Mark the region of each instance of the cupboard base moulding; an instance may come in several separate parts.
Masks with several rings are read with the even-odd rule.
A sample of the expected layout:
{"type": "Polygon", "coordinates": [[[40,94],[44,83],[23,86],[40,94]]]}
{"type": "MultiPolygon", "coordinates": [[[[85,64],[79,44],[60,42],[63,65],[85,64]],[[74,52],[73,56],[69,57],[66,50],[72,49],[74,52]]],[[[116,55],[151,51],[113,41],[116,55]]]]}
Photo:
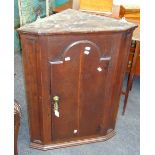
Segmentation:
{"type": "Polygon", "coordinates": [[[31,148],[38,149],[45,151],[47,150],[54,149],[62,148],[66,147],[79,145],[93,143],[98,142],[102,142],[107,140],[111,138],[116,135],[116,133],[113,129],[111,132],[104,136],[95,137],[91,138],[87,138],[80,140],[74,140],[66,142],[62,142],[46,145],[45,145],[34,143],[32,142],[30,145],[31,148]]]}

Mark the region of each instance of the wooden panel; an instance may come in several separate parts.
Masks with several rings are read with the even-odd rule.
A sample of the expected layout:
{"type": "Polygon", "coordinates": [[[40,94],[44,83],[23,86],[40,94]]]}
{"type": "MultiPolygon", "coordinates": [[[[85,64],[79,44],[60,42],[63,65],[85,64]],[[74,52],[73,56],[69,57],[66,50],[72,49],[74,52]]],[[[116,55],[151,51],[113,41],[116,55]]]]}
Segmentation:
{"type": "Polygon", "coordinates": [[[137,60],[135,70],[135,74],[136,76],[140,76],[140,55],[139,55],[137,60]]]}
{"type": "Polygon", "coordinates": [[[42,38],[41,37],[39,41],[37,36],[21,35],[22,42],[23,58],[24,67],[25,81],[26,91],[27,97],[27,101],[29,117],[30,135],[32,143],[33,142],[42,144],[46,143],[47,144],[51,142],[51,112],[50,101],[50,97],[49,90],[50,92],[49,76],[47,76],[49,72],[48,68],[48,64],[46,56],[47,54],[46,52],[42,52],[43,48],[42,44],[46,44],[42,38]],[[40,40],[41,44],[38,44],[40,40]],[[47,75],[45,76],[42,75],[47,75]]]}
{"type": "MultiPolygon", "coordinates": [[[[130,53],[128,58],[128,62],[126,72],[129,73],[131,72],[131,68],[133,63],[133,58],[135,54],[135,51],[136,43],[137,42],[133,41],[132,42],[130,50],[130,53]]],[[[140,53],[136,61],[136,64],[134,73],[136,76],[140,76],[140,53]]]]}
{"type": "Polygon", "coordinates": [[[40,138],[41,140],[41,134],[39,129],[41,128],[40,119],[39,103],[38,98],[38,92],[37,73],[37,64],[36,49],[37,45],[36,40],[34,37],[30,37],[26,38],[23,36],[21,36],[22,40],[23,60],[24,69],[25,79],[25,85],[26,89],[27,101],[29,117],[30,135],[31,141],[35,141],[41,143],[40,138]],[[37,129],[39,130],[36,130],[37,129]]]}
{"type": "Polygon", "coordinates": [[[133,58],[134,54],[132,53],[130,53],[128,58],[127,71],[129,73],[131,69],[133,58]]]}
{"type": "Polygon", "coordinates": [[[111,125],[114,125],[113,119],[114,118],[110,115],[115,113],[113,112],[119,110],[115,108],[119,107],[118,106],[119,101],[118,101],[120,98],[121,89],[120,91],[118,84],[121,84],[122,81],[119,81],[120,83],[117,82],[117,78],[121,78],[119,77],[123,75],[120,72],[120,70],[116,70],[121,67],[123,66],[119,66],[118,68],[118,63],[120,64],[122,57],[122,53],[120,54],[121,43],[122,33],[118,33],[120,34],[113,35],[111,44],[107,45],[107,47],[111,46],[111,51],[112,59],[109,67],[108,72],[106,79],[106,84],[104,88],[105,90],[105,102],[106,100],[104,107],[103,128],[104,134],[106,134],[115,128],[111,125]],[[119,97],[118,98],[116,103],[116,101],[115,96],[119,97]]]}
{"type": "MultiPolygon", "coordinates": [[[[76,48],[77,47],[66,50],[67,53],[63,53],[63,55],[60,55],[57,59],[62,57],[63,56],[62,62],[64,63],[60,64],[52,64],[51,69],[51,94],[52,98],[55,96],[59,96],[60,99],[59,104],[59,111],[60,115],[59,117],[55,116],[54,111],[53,109],[52,112],[52,139],[53,141],[58,140],[68,139],[76,136],[76,134],[74,134],[74,130],[78,130],[78,93],[79,67],[79,51],[80,49],[77,50],[76,48]]],[[[55,63],[59,62],[59,60],[51,60],[50,63],[55,63]]]]}
{"type": "Polygon", "coordinates": [[[96,46],[92,46],[94,45],[92,44],[85,43],[83,46],[83,52],[85,51],[85,47],[91,47],[90,52],[91,53],[87,54],[82,53],[82,66],[81,70],[80,87],[81,88],[80,95],[80,121],[79,119],[80,125],[80,129],[79,127],[80,132],[80,136],[86,136],[103,134],[103,128],[104,106],[105,102],[106,102],[104,98],[105,86],[105,81],[107,73],[108,66],[111,59],[111,57],[103,57],[104,60],[101,60],[101,56],[100,47],[96,46]],[[106,61],[105,58],[110,58],[106,61]]]}
{"type": "MultiPolygon", "coordinates": [[[[84,37],[89,40],[77,40],[83,38],[83,36],[79,36],[75,37],[69,35],[65,41],[62,36],[53,37],[50,39],[48,39],[49,43],[49,59],[52,64],[51,71],[51,89],[52,97],[57,95],[61,98],[60,105],[60,118],[55,117],[53,112],[53,117],[52,121],[53,131],[52,136],[53,140],[61,140],[67,137],[67,138],[77,137],[73,133],[74,129],[78,131],[77,135],[78,137],[83,136],[105,134],[103,126],[104,104],[105,100],[104,98],[105,82],[108,69],[108,65],[112,65],[110,61],[114,51],[118,47],[114,46],[115,42],[119,35],[114,35],[112,40],[110,35],[105,36],[99,35],[97,41],[95,35],[90,34],[84,37]],[[62,55],[62,50],[63,52],[65,48],[66,53],[65,57],[70,57],[70,61],[64,61],[64,55],[62,55]],[[59,46],[55,46],[55,40],[59,40],[59,46]],[[71,119],[68,115],[68,111],[70,111],[70,116],[72,116],[72,122],[69,120],[71,119]],[[89,50],[84,53],[85,48],[89,50]],[[78,113],[74,110],[78,108],[78,113]],[[51,47],[51,41],[53,44],[51,47]],[[65,132],[61,132],[62,129],[65,132]],[[61,63],[59,64],[54,64],[55,63],[61,63]],[[80,59],[78,58],[80,54],[80,59]],[[75,103],[75,105],[70,104],[75,103]],[[75,106],[78,104],[78,107],[75,106]],[[77,41],[73,41],[76,39],[77,41]],[[68,47],[72,47],[71,49],[68,47]],[[61,118],[61,114],[63,115],[61,118]],[[91,122],[88,120],[92,120],[91,122]],[[100,46],[97,45],[100,44],[100,46]]],[[[112,64],[115,65],[116,62],[112,64]]],[[[117,55],[118,49],[116,53],[117,55]]]]}
{"type": "Polygon", "coordinates": [[[105,12],[106,11],[111,12],[112,10],[113,0],[80,0],[80,9],[84,10],[99,11],[104,11],[105,12]]]}
{"type": "Polygon", "coordinates": [[[112,128],[114,128],[116,121],[119,104],[121,94],[122,90],[122,86],[123,82],[122,82],[125,75],[126,69],[126,68],[128,61],[127,62],[129,55],[132,35],[132,31],[129,31],[125,33],[122,33],[122,37],[120,39],[120,46],[118,58],[114,58],[117,59],[116,66],[116,71],[115,75],[112,76],[115,77],[116,77],[113,89],[113,95],[111,96],[112,100],[111,105],[112,103],[111,116],[111,120],[112,118],[111,124],[112,128]],[[122,65],[123,64],[125,65],[122,65]]]}
{"type": "MultiPolygon", "coordinates": [[[[127,69],[127,73],[129,73],[131,69],[132,63],[133,65],[133,61],[134,53],[130,53],[129,55],[127,69]]],[[[139,55],[136,62],[135,73],[133,73],[137,76],[141,75],[140,74],[140,55],[139,55]]]]}
{"type": "Polygon", "coordinates": [[[40,131],[41,129],[41,136],[42,142],[43,144],[47,144],[51,143],[51,110],[50,85],[50,67],[48,61],[47,62],[48,57],[47,52],[43,52],[46,51],[47,43],[47,41],[45,37],[40,36],[38,39],[39,39],[37,46],[38,47],[37,54],[37,68],[38,74],[37,78],[38,82],[39,98],[40,113],[41,121],[40,119],[41,126],[40,131]]]}

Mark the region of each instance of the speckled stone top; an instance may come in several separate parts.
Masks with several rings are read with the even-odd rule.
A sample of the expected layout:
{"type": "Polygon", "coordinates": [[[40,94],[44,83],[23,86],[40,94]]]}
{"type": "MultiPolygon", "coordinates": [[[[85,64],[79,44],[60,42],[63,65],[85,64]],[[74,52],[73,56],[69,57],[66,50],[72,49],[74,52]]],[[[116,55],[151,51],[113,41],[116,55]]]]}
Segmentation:
{"type": "Polygon", "coordinates": [[[77,32],[91,32],[110,31],[121,31],[133,28],[137,25],[135,24],[121,20],[117,20],[112,18],[87,13],[71,9],[67,9],[67,10],[61,12],[42,19],[39,19],[34,22],[30,24],[27,24],[19,28],[18,31],[35,33],[38,34],[58,33],[77,32]]]}

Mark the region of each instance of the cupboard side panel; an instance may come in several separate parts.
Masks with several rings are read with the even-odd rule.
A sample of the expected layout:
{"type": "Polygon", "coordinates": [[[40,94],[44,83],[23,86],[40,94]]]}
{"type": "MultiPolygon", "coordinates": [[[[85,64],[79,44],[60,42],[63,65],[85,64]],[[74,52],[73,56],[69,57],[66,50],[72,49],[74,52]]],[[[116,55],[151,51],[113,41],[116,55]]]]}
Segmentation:
{"type": "Polygon", "coordinates": [[[39,87],[39,94],[40,106],[41,112],[40,110],[41,122],[41,135],[43,143],[44,144],[50,144],[51,142],[51,132],[52,128],[51,123],[51,112],[52,108],[51,103],[50,86],[50,65],[49,65],[47,53],[48,49],[48,37],[44,36],[39,36],[38,47],[38,67],[39,87]]]}
{"type": "Polygon", "coordinates": [[[126,68],[128,61],[129,54],[131,45],[132,35],[133,31],[129,31],[129,32],[122,33],[121,45],[119,49],[119,57],[117,61],[118,61],[117,64],[117,72],[116,76],[115,85],[113,91],[113,102],[112,100],[113,105],[111,111],[111,127],[114,128],[115,126],[118,110],[120,101],[120,97],[122,92],[122,87],[123,81],[125,74],[126,68]]]}
{"type": "Polygon", "coordinates": [[[21,35],[22,52],[23,62],[23,68],[24,72],[25,84],[27,100],[28,113],[29,127],[30,136],[31,142],[34,142],[41,143],[41,135],[40,130],[41,126],[40,121],[40,115],[38,98],[38,94],[37,75],[37,70],[36,51],[36,38],[32,37],[27,37],[23,35],[21,35]]]}
{"type": "MultiPolygon", "coordinates": [[[[119,57],[119,48],[121,44],[121,33],[118,34],[114,35],[111,35],[112,40],[113,39],[112,43],[111,52],[111,61],[110,61],[107,73],[106,80],[106,84],[104,88],[105,90],[105,95],[104,93],[105,99],[104,109],[103,124],[103,130],[105,135],[114,130],[111,127],[111,110],[113,107],[113,94],[115,85],[115,81],[117,72],[117,65],[119,57]]],[[[116,91],[118,91],[117,88],[116,91]]]]}

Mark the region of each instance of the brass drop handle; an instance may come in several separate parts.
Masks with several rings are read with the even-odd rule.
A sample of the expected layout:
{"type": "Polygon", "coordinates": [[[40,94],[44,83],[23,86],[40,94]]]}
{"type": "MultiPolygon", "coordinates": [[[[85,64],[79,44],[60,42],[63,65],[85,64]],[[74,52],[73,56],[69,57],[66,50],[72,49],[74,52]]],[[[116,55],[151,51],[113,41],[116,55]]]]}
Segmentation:
{"type": "Polygon", "coordinates": [[[59,97],[58,96],[54,96],[53,98],[54,102],[54,110],[55,116],[59,117],[59,97]]]}

